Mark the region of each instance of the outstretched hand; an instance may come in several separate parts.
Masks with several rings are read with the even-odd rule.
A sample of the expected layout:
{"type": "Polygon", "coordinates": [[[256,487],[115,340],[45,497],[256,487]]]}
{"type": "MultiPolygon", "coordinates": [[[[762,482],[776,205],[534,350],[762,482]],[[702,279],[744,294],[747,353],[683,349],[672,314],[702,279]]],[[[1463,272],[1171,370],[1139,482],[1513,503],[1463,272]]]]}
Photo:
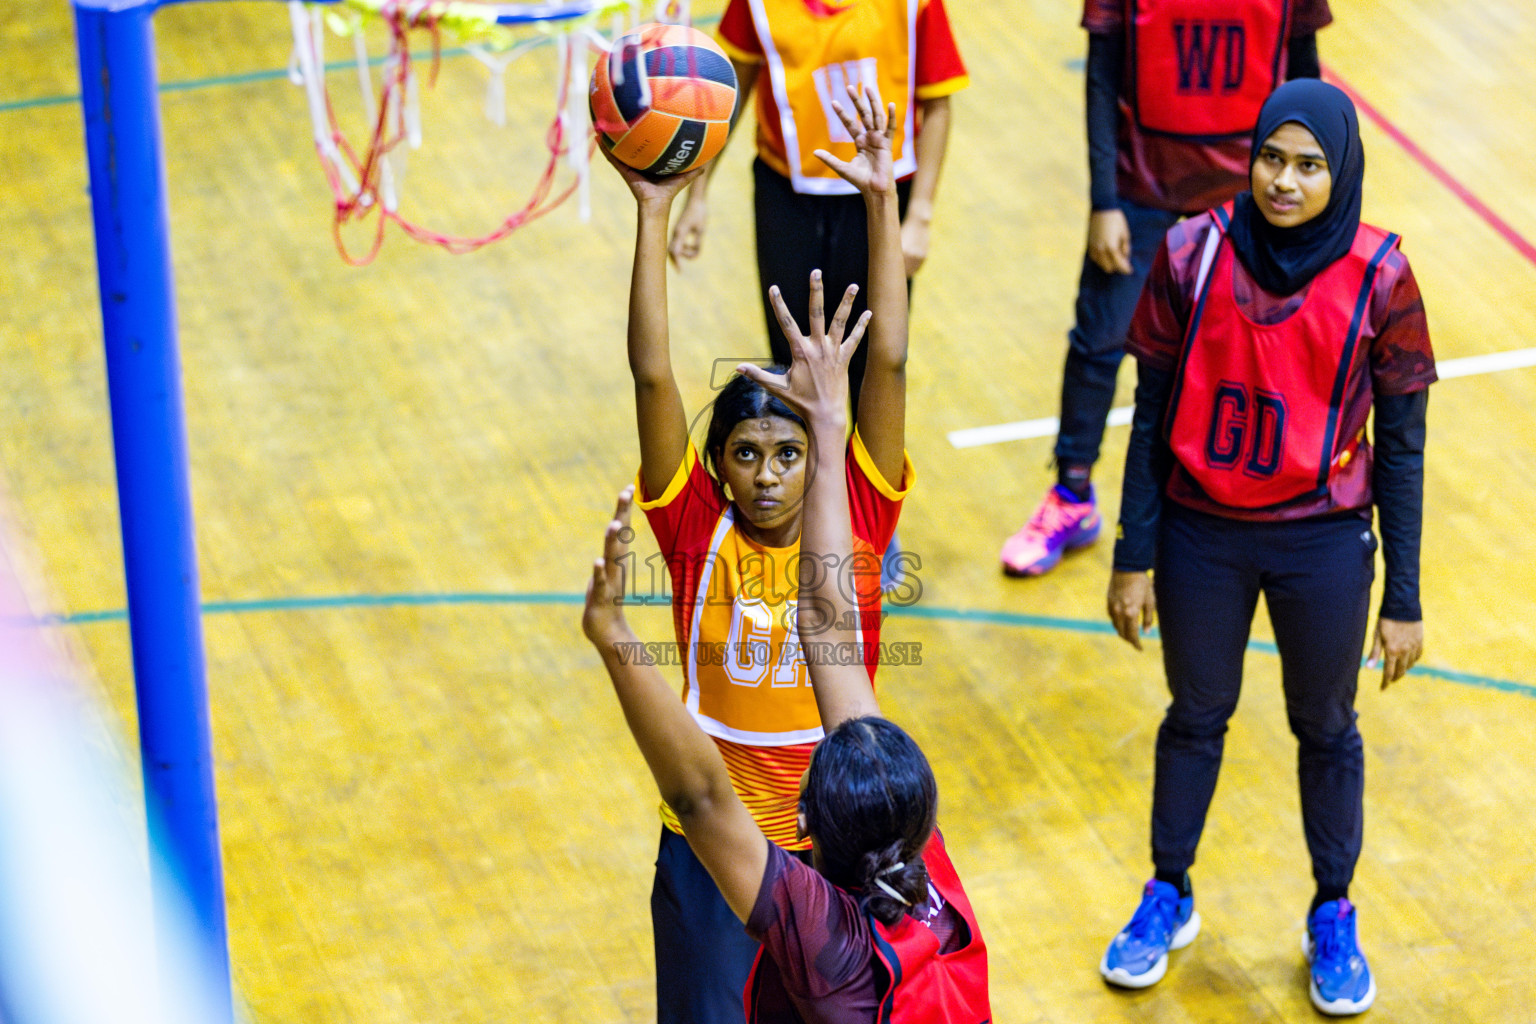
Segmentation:
{"type": "Polygon", "coordinates": [[[650,202],[660,202],[669,207],[681,191],[687,187],[702,174],[707,164],[679,174],[659,177],[651,176],[624,164],[599,142],[598,149],[626,182],[637,201],[643,204],[650,202]]]}
{"type": "Polygon", "coordinates": [[[855,144],[856,152],[852,161],[842,161],[824,149],[815,149],[815,155],[837,174],[864,193],[890,192],[894,190],[893,149],[895,129],[895,104],[883,104],[876,86],[849,82],[847,90],[852,109],[833,98],[832,107],[855,144]]]}
{"type": "Polygon", "coordinates": [[[825,325],[822,272],[814,270],[810,282],[809,334],[803,333],[784,303],[777,285],[770,288],[769,297],[790,348],[793,362],[785,374],[773,374],[754,364],[740,364],[738,371],[767,389],[809,419],[845,416],[848,402],[848,365],[863,336],[872,314],[866,311],[845,338],[847,323],[858,288],[856,284],[848,287],[834,315],[830,328],[825,325]]]}
{"type": "Polygon", "coordinates": [[[634,486],[630,485],[620,492],[614,514],[605,531],[603,556],[594,561],[592,574],[587,586],[582,623],[584,633],[592,643],[602,645],[623,638],[629,629],[623,611],[622,602],[626,584],[624,562],[633,534],[630,524],[634,486]]]}

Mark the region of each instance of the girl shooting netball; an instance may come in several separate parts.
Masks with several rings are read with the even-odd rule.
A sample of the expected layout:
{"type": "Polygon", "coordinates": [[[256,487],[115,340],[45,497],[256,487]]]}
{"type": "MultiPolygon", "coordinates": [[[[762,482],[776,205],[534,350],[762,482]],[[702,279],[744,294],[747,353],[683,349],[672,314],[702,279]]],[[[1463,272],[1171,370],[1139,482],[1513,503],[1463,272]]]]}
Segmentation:
{"type": "MultiPolygon", "coordinates": [[[[792,628],[809,440],[804,419],[749,376],[732,378],[715,401],[702,453],[694,447],[670,359],[666,280],[668,219],[673,202],[692,174],[654,180],[615,162],[638,202],[638,223],[629,312],[628,355],[634,381],[641,461],[635,503],[645,513],[672,575],[675,637],[684,656],[684,701],[697,726],[716,743],[738,794],[761,832],[780,847],[804,852],[810,844],[796,828],[798,785],[824,728],[792,628]],[[698,655],[717,649],[737,654],[722,660],[698,655]]],[[[862,194],[868,213],[870,308],[875,313],[856,429],[847,441],[846,480],[852,511],[852,562],[868,561],[870,573],[852,572],[867,675],[873,676],[880,630],[879,559],[892,535],[912,474],[904,449],[907,306],[891,151],[894,129],[876,92],[836,108],[857,148],[852,161],[822,158],[862,194]]],[[[758,949],[682,836],[683,822],[665,805],[652,904],[660,1022],[741,1021],[740,992],[758,949]]]]}
{"type": "MultiPolygon", "coordinates": [[[[805,571],[799,587],[799,612],[814,698],[828,735],[816,745],[798,792],[797,833],[810,842],[813,868],[771,842],[738,796],[720,753],[653,666],[619,654],[639,647],[620,606],[632,487],[622,493],[589,585],[582,627],[604,660],[629,727],[666,801],[685,827],[688,843],[749,935],[762,943],[745,994],[745,1017],[755,1022],[914,1020],[979,1024],[990,1019],[985,948],[976,920],[936,826],[937,792],[932,772],[920,749],[903,730],[881,717],[865,666],[840,664],[837,650],[863,640],[850,599],[830,573],[805,571]]],[[[809,338],[801,334],[775,290],[771,296],[796,358],[786,376],[743,365],[742,374],[797,410],[808,429],[809,454],[800,546],[804,563],[841,564],[853,555],[852,517],[846,481],[847,366],[870,314],[843,340],[851,299],[846,295],[827,334],[822,329],[821,287],[813,281],[809,338]]]]}

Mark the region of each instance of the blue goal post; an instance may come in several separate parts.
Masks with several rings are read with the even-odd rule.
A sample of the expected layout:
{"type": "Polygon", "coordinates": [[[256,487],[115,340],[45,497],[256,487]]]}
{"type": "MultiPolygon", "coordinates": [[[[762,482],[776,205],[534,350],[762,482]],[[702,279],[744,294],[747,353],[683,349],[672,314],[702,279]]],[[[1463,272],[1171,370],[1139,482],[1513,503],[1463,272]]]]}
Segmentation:
{"type": "MultiPolygon", "coordinates": [[[[221,1019],[208,1024],[233,1024],[233,1010],[198,580],[184,415],[152,17],[160,7],[194,0],[73,0],[119,505],[147,821],[152,848],[152,887],[161,895],[183,890],[190,903],[211,985],[222,994],[221,1019]]],[[[497,23],[517,24],[577,17],[593,10],[592,0],[560,0],[549,4],[491,4],[497,23]]]]}

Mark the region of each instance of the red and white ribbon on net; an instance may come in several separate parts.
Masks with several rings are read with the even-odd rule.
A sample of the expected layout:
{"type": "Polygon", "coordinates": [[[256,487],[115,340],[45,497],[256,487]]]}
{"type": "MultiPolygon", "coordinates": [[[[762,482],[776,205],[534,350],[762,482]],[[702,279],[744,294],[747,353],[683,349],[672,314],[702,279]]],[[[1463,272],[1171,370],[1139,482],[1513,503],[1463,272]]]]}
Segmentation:
{"type": "MultiPolygon", "coordinates": [[[[611,52],[613,43],[596,28],[600,20],[609,20],[614,38],[640,21],[640,4],[634,0],[576,0],[563,4],[492,4],[447,0],[351,0],[316,3],[289,0],[294,48],[289,77],[306,91],[314,144],[335,202],[333,232],[341,257],[353,266],[369,263],[381,248],[387,223],[392,221],[409,236],[456,253],[469,252],[499,240],[578,193],[581,218],[588,219],[592,133],[585,96],[586,52],[611,52]],[[465,41],[464,49],[491,70],[485,101],[487,116],[496,124],[505,124],[504,73],[511,62],[552,40],[557,56],[554,112],[544,138],[549,157],[527,201],[488,233],[474,238],[442,234],[403,217],[400,203],[406,150],[422,145],[419,93],[421,84],[412,50],[412,33],[426,34],[432,50],[426,85],[433,86],[441,59],[445,31],[465,41]],[[350,39],[369,137],[361,147],[353,146],[339,126],[326,84],[325,41],[327,27],[350,39]],[[365,18],[374,17],[389,28],[389,51],[379,63],[380,79],[376,89],[364,32],[365,18]],[[366,251],[354,256],[343,239],[343,227],[376,218],[366,251]],[[555,187],[562,156],[572,172],[572,181],[557,191],[555,187]],[[507,22],[531,29],[538,34],[517,42],[507,22]]],[[[658,0],[657,15],[670,21],[688,16],[687,0],[658,0]]]]}

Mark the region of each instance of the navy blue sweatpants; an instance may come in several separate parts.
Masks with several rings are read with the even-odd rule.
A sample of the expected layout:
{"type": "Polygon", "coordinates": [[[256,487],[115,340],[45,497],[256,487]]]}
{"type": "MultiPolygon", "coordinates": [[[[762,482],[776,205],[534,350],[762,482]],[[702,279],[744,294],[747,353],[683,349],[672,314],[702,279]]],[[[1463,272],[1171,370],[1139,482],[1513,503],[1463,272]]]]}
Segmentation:
{"type": "Polygon", "coordinates": [[[1117,377],[1133,313],[1157,251],[1169,229],[1180,219],[1180,214],[1142,206],[1122,199],[1119,204],[1127,219],[1131,237],[1131,275],[1108,274],[1085,255],[1075,305],[1076,322],[1070,333],[1062,386],[1060,425],[1054,453],[1058,463],[1092,465],[1098,459],[1106,421],[1113,402],[1117,377]]]}
{"type": "Polygon", "coordinates": [[[750,937],[683,836],[662,827],[651,902],[655,956],[658,1024],[745,1024],[744,989],[760,945],[750,937]]]}
{"type": "Polygon", "coordinates": [[[1165,500],[1160,529],[1154,583],[1165,668],[1172,698],[1157,736],[1152,823],[1152,856],[1158,873],[1179,874],[1192,866],[1221,765],[1225,731],[1238,702],[1245,651],[1258,596],[1264,594],[1279,650],[1288,720],[1298,745],[1297,770],[1305,835],[1318,888],[1345,890],[1352,878],[1362,843],[1363,751],[1353,706],[1367,624],[1376,542],[1368,519],[1352,515],[1287,522],[1248,522],[1201,514],[1165,500]]]}

